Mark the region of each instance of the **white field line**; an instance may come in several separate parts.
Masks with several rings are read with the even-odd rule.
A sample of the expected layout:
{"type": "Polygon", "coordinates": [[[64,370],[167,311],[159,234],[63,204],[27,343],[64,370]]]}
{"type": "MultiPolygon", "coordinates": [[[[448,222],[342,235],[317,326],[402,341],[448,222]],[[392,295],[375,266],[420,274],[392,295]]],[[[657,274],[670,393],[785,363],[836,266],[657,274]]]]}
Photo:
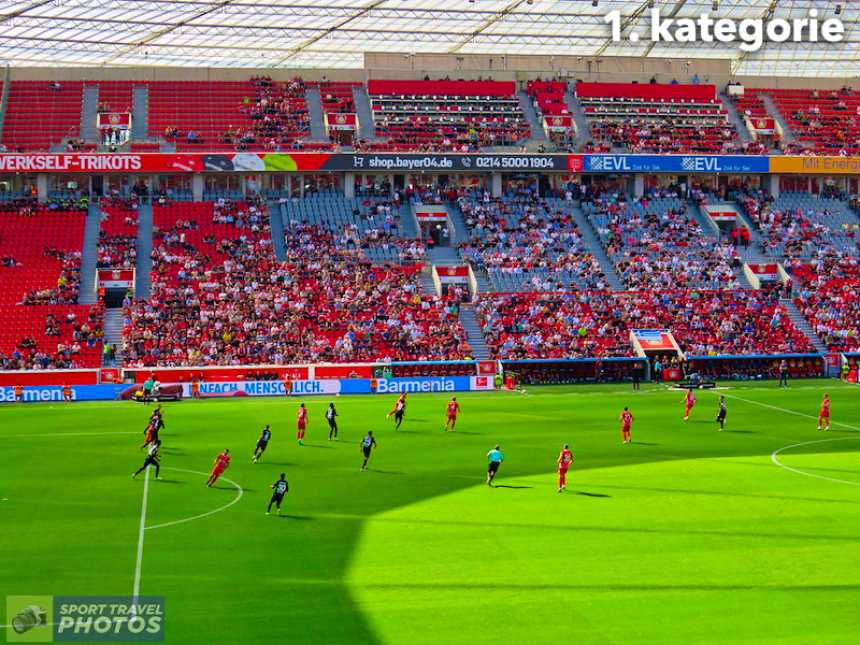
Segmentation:
{"type": "MultiPolygon", "coordinates": [[[[797,416],[815,420],[817,421],[818,417],[793,410],[756,401],[740,397],[735,395],[723,394],[726,398],[734,399],[762,407],[790,414],[797,416]]],[[[860,427],[853,426],[849,424],[833,421],[830,425],[843,427],[860,432],[860,427]]]]}
{"type": "MultiPolygon", "coordinates": [[[[173,521],[142,527],[142,529],[149,530],[167,527],[189,522],[207,517],[223,511],[239,502],[243,498],[244,490],[240,485],[234,481],[222,476],[220,479],[229,483],[235,487],[237,491],[236,497],[226,504],[207,512],[173,521]]],[[[198,471],[179,468],[168,468],[166,467],[162,470],[169,470],[200,475],[205,477],[209,474],[202,471],[198,471]]]]}
{"type": "Polygon", "coordinates": [[[134,576],[132,600],[132,612],[137,605],[139,600],[140,585],[143,555],[145,526],[148,497],[148,488],[150,467],[148,465],[145,471],[145,475],[140,517],[136,564],[134,576]]]}
{"type": "Polygon", "coordinates": [[[809,445],[833,442],[860,439],[860,437],[840,437],[838,438],[832,438],[803,442],[789,445],[778,449],[773,452],[771,456],[771,461],[776,465],[791,472],[809,477],[827,481],[855,486],[860,486],[860,481],[853,481],[830,477],[804,471],[784,464],[779,460],[778,455],[783,452],[795,448],[809,445]]]}

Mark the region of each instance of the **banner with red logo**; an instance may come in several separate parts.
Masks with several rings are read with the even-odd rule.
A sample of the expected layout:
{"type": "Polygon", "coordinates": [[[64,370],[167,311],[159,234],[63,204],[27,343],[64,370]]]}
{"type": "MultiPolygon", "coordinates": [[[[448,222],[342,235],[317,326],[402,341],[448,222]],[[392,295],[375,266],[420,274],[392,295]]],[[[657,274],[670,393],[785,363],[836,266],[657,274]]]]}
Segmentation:
{"type": "Polygon", "coordinates": [[[329,130],[356,130],[357,120],[356,115],[352,113],[330,113],[326,115],[326,120],[329,130]]]}
{"type": "Polygon", "coordinates": [[[775,281],[779,280],[779,276],[778,265],[775,263],[750,263],[748,266],[751,272],[761,281],[775,281]]]}
{"type": "Polygon", "coordinates": [[[548,116],[544,118],[545,129],[548,131],[558,131],[563,132],[571,129],[573,122],[571,116],[559,115],[554,115],[552,116],[548,116]]]}
{"type": "Polygon", "coordinates": [[[134,270],[122,270],[100,269],[97,276],[99,288],[122,288],[126,289],[132,287],[134,283],[134,270]]]}
{"type": "Polygon", "coordinates": [[[765,135],[772,135],[775,131],[775,121],[773,118],[757,117],[751,120],[754,129],[758,134],[765,135]]]}
{"type": "Polygon", "coordinates": [[[441,283],[446,284],[462,284],[468,282],[469,272],[468,267],[464,265],[450,266],[444,266],[434,265],[434,270],[437,274],[441,283]]]}
{"type": "Polygon", "coordinates": [[[97,125],[99,129],[128,129],[131,125],[131,113],[112,113],[99,113],[97,117],[97,125]]]}

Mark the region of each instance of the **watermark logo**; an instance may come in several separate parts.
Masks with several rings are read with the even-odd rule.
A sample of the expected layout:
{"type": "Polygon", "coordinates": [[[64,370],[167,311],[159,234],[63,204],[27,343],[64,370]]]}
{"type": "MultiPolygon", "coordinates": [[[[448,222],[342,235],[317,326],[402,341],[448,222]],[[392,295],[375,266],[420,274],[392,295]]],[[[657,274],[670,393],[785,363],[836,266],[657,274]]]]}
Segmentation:
{"type": "Polygon", "coordinates": [[[14,643],[88,642],[155,642],[164,640],[164,597],[141,597],[136,600],[128,596],[7,596],[7,642],[14,643]]]}
{"type": "Polygon", "coordinates": [[[7,642],[22,643],[44,643],[53,641],[53,596],[7,596],[6,603],[6,617],[8,624],[6,631],[7,642]]]}
{"type": "Polygon", "coordinates": [[[663,16],[658,6],[648,12],[649,23],[645,32],[625,30],[627,21],[618,9],[604,15],[604,20],[610,27],[612,41],[637,43],[641,40],[648,40],[652,43],[711,43],[736,44],[744,52],[756,52],[766,43],[841,43],[845,37],[845,28],[841,19],[836,16],[821,18],[818,9],[812,8],[805,17],[775,18],[771,12],[763,18],[750,18],[738,19],[727,17],[713,17],[706,11],[694,17],[671,17],[663,16]]]}

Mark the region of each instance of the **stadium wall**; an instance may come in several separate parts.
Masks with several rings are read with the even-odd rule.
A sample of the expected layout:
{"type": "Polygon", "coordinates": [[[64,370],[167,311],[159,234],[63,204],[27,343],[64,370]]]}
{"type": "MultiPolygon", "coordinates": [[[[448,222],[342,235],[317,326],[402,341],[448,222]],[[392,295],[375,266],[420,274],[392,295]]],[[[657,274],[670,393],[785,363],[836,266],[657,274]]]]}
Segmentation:
{"type": "Polygon", "coordinates": [[[646,82],[652,77],[664,84],[676,79],[683,82],[696,75],[703,81],[721,86],[733,80],[749,86],[782,89],[801,89],[805,88],[834,89],[857,82],[853,77],[823,78],[798,76],[738,76],[732,73],[730,59],[551,56],[461,54],[414,54],[404,53],[366,53],[364,67],[351,69],[271,68],[85,67],[16,67],[11,69],[11,80],[73,80],[246,81],[254,75],[264,75],[283,81],[299,76],[308,81],[364,82],[370,79],[420,80],[429,75],[432,80],[447,77],[469,80],[491,77],[496,80],[524,82],[538,77],[547,78],[557,77],[572,81],[646,82]]]}

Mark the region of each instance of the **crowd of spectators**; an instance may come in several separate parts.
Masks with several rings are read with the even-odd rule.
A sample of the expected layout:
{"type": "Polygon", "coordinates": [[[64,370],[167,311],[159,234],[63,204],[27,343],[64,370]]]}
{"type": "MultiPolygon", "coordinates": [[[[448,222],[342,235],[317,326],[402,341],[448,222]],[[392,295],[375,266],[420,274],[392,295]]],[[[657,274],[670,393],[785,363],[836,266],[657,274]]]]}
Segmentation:
{"type": "Polygon", "coordinates": [[[61,304],[72,304],[76,302],[79,294],[81,261],[81,252],[64,250],[54,247],[47,247],[44,252],[44,256],[56,259],[60,265],[60,273],[54,287],[34,289],[28,292],[23,298],[21,304],[28,305],[61,304]]]}
{"type": "Polygon", "coordinates": [[[684,291],[609,293],[492,295],[481,298],[476,311],[493,356],[502,359],[612,357],[632,355],[630,329],[669,329],[683,352],[693,356],[705,356],[771,353],[797,353],[814,351],[810,342],[791,322],[786,312],[773,295],[749,291],[684,291]]]}
{"type": "MultiPolygon", "coordinates": [[[[126,362],[132,365],[223,365],[400,359],[446,359],[467,357],[470,351],[457,315],[457,304],[421,295],[417,274],[419,265],[375,265],[369,261],[362,246],[347,244],[330,230],[303,224],[288,227],[285,238],[285,263],[276,262],[267,227],[255,231],[250,217],[234,216],[231,222],[224,221],[223,211],[213,204],[210,224],[179,216],[172,227],[155,232],[152,297],[147,301],[129,306],[125,339],[126,362]]],[[[251,210],[238,204],[238,211],[251,210]]],[[[257,209],[265,218],[263,205],[257,209]]]]}
{"type": "Polygon", "coordinates": [[[797,259],[789,261],[788,268],[795,283],[795,304],[809,321],[816,333],[832,352],[860,351],[860,258],[856,255],[831,249],[823,249],[814,253],[808,262],[797,259]]]}
{"type": "Polygon", "coordinates": [[[462,257],[474,265],[495,272],[522,274],[538,273],[530,278],[534,289],[539,291],[564,288],[566,281],[554,280],[550,274],[565,271],[575,276],[579,288],[603,290],[609,286],[598,261],[588,250],[571,211],[563,202],[539,198],[528,192],[501,198],[491,198],[486,191],[480,197],[464,195],[457,200],[471,237],[459,244],[462,257]]]}
{"type": "Polygon", "coordinates": [[[0,370],[36,370],[73,369],[93,366],[92,356],[98,356],[98,346],[102,341],[103,336],[101,307],[86,308],[85,317],[77,315],[80,307],[67,309],[64,314],[48,312],[45,319],[44,334],[26,333],[11,351],[0,351],[0,370]],[[48,338],[55,340],[55,349],[47,350],[48,338]]]}
{"type": "Polygon", "coordinates": [[[292,144],[309,133],[309,115],[305,98],[305,83],[299,76],[287,82],[277,82],[266,76],[258,76],[251,79],[255,94],[251,97],[246,97],[239,109],[240,113],[251,119],[252,125],[251,129],[243,131],[228,127],[222,138],[222,142],[236,145],[239,150],[253,144],[262,144],[271,149],[279,148],[283,144],[292,144]]]}
{"type": "Polygon", "coordinates": [[[631,289],[679,289],[690,288],[713,289],[733,289],[739,286],[733,267],[739,262],[736,249],[729,243],[716,244],[706,236],[690,213],[687,204],[677,199],[643,197],[631,202],[619,194],[605,194],[592,200],[584,206],[622,281],[631,289]]]}
{"type": "Polygon", "coordinates": [[[746,213],[761,233],[761,250],[770,255],[792,257],[807,257],[817,248],[826,243],[828,236],[832,234],[828,227],[816,221],[814,213],[805,213],[801,208],[779,209],[774,207],[772,198],[759,191],[745,195],[740,201],[746,213]]]}

